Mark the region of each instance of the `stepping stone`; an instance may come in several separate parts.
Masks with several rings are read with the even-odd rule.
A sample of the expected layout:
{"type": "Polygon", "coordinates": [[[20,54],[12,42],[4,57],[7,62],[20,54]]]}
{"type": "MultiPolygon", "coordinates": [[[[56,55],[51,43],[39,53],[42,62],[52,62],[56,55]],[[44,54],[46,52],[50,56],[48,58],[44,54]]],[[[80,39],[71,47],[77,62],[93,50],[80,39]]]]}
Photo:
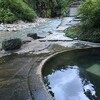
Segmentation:
{"type": "Polygon", "coordinates": [[[69,25],[65,25],[67,26],[61,26],[56,29],[58,31],[63,31],[67,29],[67,28],[71,26],[69,25]]]}
{"type": "Polygon", "coordinates": [[[49,35],[45,38],[41,39],[38,40],[42,42],[47,41],[70,41],[74,40],[70,38],[65,36],[65,33],[56,32],[52,32],[54,33],[49,35]]]}

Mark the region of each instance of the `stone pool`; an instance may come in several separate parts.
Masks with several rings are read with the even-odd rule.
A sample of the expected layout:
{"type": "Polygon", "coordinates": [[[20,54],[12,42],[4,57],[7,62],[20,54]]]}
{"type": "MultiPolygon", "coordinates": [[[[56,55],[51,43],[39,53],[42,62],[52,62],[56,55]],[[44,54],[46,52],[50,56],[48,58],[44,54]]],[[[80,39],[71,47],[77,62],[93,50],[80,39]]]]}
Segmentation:
{"type": "Polygon", "coordinates": [[[52,57],[44,64],[42,72],[43,76],[43,80],[45,84],[46,87],[52,96],[53,96],[54,100],[100,100],[100,48],[89,48],[87,49],[82,49],[67,51],[54,56],[55,57],[52,57]]]}

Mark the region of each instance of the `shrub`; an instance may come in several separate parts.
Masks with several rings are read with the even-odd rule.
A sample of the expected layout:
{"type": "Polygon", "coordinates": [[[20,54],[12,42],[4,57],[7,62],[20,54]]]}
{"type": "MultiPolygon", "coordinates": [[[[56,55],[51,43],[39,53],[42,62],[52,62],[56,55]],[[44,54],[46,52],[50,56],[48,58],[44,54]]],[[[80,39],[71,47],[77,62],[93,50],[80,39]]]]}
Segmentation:
{"type": "Polygon", "coordinates": [[[17,17],[9,10],[11,9],[6,9],[6,10],[2,8],[1,10],[0,8],[0,24],[1,22],[6,23],[11,23],[17,20],[17,17]]]}
{"type": "Polygon", "coordinates": [[[34,20],[36,17],[36,15],[33,9],[28,6],[25,2],[22,1],[24,0],[0,0],[0,22],[11,23],[19,19],[19,20],[28,21],[34,21],[34,20]]]}
{"type": "Polygon", "coordinates": [[[66,36],[73,38],[73,39],[76,38],[81,40],[93,42],[100,43],[100,29],[98,28],[93,28],[85,30],[81,28],[83,28],[83,26],[79,25],[75,26],[73,26],[67,29],[66,34],[66,36]]]}
{"type": "Polygon", "coordinates": [[[85,0],[80,7],[78,14],[79,17],[80,15],[81,22],[79,26],[69,28],[67,32],[66,31],[66,35],[75,38],[73,37],[77,37],[79,39],[87,41],[96,42],[100,42],[100,0],[85,0]]]}
{"type": "Polygon", "coordinates": [[[68,28],[66,32],[66,36],[73,38],[79,38],[79,37],[81,33],[81,26],[79,25],[75,26],[73,26],[68,28]]]}
{"type": "Polygon", "coordinates": [[[28,21],[34,21],[34,20],[36,16],[35,12],[32,10],[34,9],[32,9],[25,3],[19,0],[14,1],[16,0],[9,0],[9,7],[14,14],[20,19],[28,21]]]}
{"type": "Polygon", "coordinates": [[[99,43],[100,43],[100,29],[98,28],[92,28],[94,29],[89,29],[85,31],[81,31],[81,33],[79,37],[79,39],[86,41],[94,42],[99,43]]]}
{"type": "Polygon", "coordinates": [[[83,3],[80,7],[78,15],[80,16],[81,20],[83,26],[85,26],[85,28],[89,28],[94,27],[95,28],[100,27],[100,22],[99,24],[100,20],[100,0],[85,0],[85,2],[83,2],[83,3]]]}

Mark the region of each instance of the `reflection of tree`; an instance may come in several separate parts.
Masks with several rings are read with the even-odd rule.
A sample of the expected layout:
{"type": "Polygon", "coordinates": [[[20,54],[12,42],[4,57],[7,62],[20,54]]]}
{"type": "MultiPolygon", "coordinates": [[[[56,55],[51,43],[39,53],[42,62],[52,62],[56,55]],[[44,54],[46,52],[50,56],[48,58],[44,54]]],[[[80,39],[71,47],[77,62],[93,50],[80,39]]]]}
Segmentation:
{"type": "MultiPolygon", "coordinates": [[[[82,80],[82,84],[83,84],[83,90],[85,95],[91,100],[98,100],[99,96],[96,96],[96,94],[93,95],[92,92],[97,92],[96,88],[95,88],[96,84],[94,84],[92,80],[95,80],[92,77],[89,77],[89,75],[88,74],[90,74],[84,70],[84,69],[80,68],[79,75],[82,80]],[[86,86],[91,88],[90,89],[86,89],[86,86]],[[92,80],[91,80],[92,79],[92,80]]],[[[97,82],[98,83],[98,82],[97,82]]]]}
{"type": "Polygon", "coordinates": [[[51,91],[48,92],[54,97],[54,93],[51,91]]]}
{"type": "Polygon", "coordinates": [[[45,76],[43,80],[44,82],[44,83],[48,90],[50,94],[54,97],[54,93],[52,92],[52,88],[50,87],[50,83],[47,76],[46,77],[45,76]]]}

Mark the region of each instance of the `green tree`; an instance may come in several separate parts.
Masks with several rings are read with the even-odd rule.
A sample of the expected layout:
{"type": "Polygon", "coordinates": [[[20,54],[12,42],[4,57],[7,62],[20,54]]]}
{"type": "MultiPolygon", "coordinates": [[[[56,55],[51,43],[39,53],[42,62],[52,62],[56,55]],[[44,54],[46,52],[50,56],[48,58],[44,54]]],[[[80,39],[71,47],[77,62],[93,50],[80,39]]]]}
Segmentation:
{"type": "Polygon", "coordinates": [[[87,27],[87,28],[91,27],[90,28],[94,27],[95,28],[99,28],[100,26],[100,22],[99,24],[100,20],[100,0],[87,0],[84,2],[83,3],[80,7],[79,14],[77,15],[79,15],[81,19],[82,25],[87,27]]]}

